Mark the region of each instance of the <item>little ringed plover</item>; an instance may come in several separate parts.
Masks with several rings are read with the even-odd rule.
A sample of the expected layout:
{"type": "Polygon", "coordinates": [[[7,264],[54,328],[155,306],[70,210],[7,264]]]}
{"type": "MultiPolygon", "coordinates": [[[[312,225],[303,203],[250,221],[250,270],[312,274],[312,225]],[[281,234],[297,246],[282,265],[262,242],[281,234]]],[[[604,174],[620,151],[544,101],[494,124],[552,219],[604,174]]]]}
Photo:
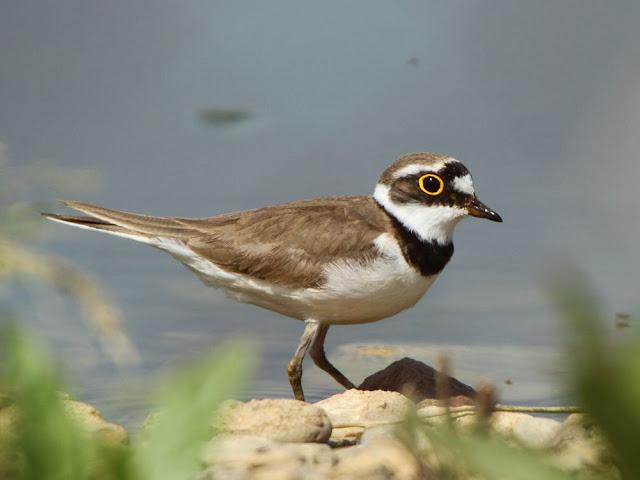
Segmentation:
{"type": "Polygon", "coordinates": [[[67,206],[86,215],[75,216],[44,213],[46,217],[57,222],[127,238],[164,250],[197,274],[205,284],[222,289],[235,300],[256,305],[305,322],[305,328],[297,348],[288,365],[288,376],[295,398],[305,400],[301,384],[303,358],[308,349],[314,363],[347,389],[355,387],[326,357],[323,344],[330,325],[373,322],[393,315],[414,305],[432,285],[453,254],[452,234],[457,223],[467,215],[502,222],[501,217],[477,199],[470,173],[462,163],[448,156],[434,153],[414,153],[401,157],[383,172],[372,196],[352,196],[319,198],[204,218],[157,217],[117,211],[78,201],[65,201],[67,206]]]}

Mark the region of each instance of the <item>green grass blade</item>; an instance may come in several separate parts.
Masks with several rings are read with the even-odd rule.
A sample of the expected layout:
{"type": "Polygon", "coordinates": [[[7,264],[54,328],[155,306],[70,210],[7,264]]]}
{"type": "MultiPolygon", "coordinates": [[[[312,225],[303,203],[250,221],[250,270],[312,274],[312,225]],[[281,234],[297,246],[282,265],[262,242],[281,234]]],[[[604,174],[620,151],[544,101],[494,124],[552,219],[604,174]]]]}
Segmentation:
{"type": "Polygon", "coordinates": [[[243,343],[233,343],[222,348],[176,375],[172,381],[168,382],[160,397],[158,418],[148,430],[148,442],[138,450],[138,464],[146,479],[161,480],[185,480],[194,478],[199,468],[198,456],[203,445],[212,435],[211,421],[214,413],[223,401],[233,396],[242,386],[246,380],[253,364],[253,349],[243,343]]]}
{"type": "Polygon", "coordinates": [[[72,420],[66,416],[59,393],[59,379],[39,346],[17,330],[4,331],[1,340],[4,348],[2,378],[2,384],[13,404],[12,408],[19,412],[16,416],[17,420],[13,434],[12,446],[19,468],[18,478],[29,480],[53,479],[58,480],[72,479],[76,480],[85,478],[87,471],[86,465],[90,447],[88,443],[72,420]]]}

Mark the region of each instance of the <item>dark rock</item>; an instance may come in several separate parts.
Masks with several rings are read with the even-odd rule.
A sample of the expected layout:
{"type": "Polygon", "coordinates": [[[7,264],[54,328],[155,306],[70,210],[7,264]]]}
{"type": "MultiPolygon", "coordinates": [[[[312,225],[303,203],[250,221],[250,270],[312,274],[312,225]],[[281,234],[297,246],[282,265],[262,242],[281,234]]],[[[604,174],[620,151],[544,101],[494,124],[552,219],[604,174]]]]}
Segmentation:
{"type": "MultiPolygon", "coordinates": [[[[437,371],[424,363],[410,358],[406,357],[391,364],[384,369],[369,376],[357,387],[361,390],[380,390],[395,391],[401,393],[413,401],[417,403],[427,399],[436,399],[436,379],[437,371]]],[[[451,399],[456,406],[471,404],[477,392],[471,387],[452,377],[448,377],[448,391],[451,399]]]]}

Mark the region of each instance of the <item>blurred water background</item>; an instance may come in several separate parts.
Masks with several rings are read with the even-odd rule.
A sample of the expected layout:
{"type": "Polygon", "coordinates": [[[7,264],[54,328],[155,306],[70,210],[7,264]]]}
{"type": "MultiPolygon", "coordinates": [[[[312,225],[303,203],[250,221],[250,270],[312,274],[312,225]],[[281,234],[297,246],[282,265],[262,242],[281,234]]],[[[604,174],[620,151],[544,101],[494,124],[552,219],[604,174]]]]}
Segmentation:
{"type": "MultiPolygon", "coordinates": [[[[473,173],[479,197],[503,216],[504,225],[469,219],[457,227],[455,256],[437,283],[416,307],[379,323],[330,329],[327,346],[330,358],[355,382],[405,354],[432,364],[438,351],[449,354],[455,374],[471,385],[483,379],[497,384],[503,401],[542,404],[564,402],[564,376],[557,357],[563,334],[544,294],[545,272],[559,262],[574,262],[590,275],[613,319],[615,312],[631,310],[638,302],[639,174],[640,126],[640,2],[599,0],[458,2],[414,1],[305,2],[289,1],[180,2],[74,1],[40,2],[25,0],[3,4],[0,15],[0,134],[6,161],[21,166],[48,159],[63,167],[95,169],[101,185],[80,199],[119,209],[158,215],[205,216],[315,196],[370,193],[382,169],[403,153],[426,150],[445,152],[465,162],[473,173]]],[[[20,300],[22,318],[47,340],[68,370],[73,394],[100,407],[109,419],[135,426],[145,414],[147,379],[232,336],[247,335],[258,341],[261,365],[245,396],[290,396],[285,367],[302,331],[302,324],[273,313],[227,300],[221,293],[202,286],[192,274],[161,252],[122,239],[51,225],[41,247],[70,260],[99,279],[125,315],[127,330],[141,351],[142,363],[134,369],[117,370],[72,307],[44,287],[23,286],[1,295],[20,300]]],[[[336,383],[308,362],[303,379],[312,401],[339,390],[336,383]]],[[[32,200],[51,200],[43,189],[32,200]]]]}

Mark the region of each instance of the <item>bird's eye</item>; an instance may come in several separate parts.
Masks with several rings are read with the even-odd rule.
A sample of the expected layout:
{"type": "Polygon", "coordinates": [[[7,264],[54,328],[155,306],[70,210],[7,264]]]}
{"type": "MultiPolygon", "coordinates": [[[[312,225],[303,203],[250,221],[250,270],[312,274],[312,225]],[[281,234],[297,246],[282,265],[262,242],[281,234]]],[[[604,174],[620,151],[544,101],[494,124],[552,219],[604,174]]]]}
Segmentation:
{"type": "Polygon", "coordinates": [[[434,196],[439,195],[444,189],[444,182],[440,176],[433,174],[427,174],[420,177],[418,181],[419,187],[423,192],[429,195],[434,196]]]}

